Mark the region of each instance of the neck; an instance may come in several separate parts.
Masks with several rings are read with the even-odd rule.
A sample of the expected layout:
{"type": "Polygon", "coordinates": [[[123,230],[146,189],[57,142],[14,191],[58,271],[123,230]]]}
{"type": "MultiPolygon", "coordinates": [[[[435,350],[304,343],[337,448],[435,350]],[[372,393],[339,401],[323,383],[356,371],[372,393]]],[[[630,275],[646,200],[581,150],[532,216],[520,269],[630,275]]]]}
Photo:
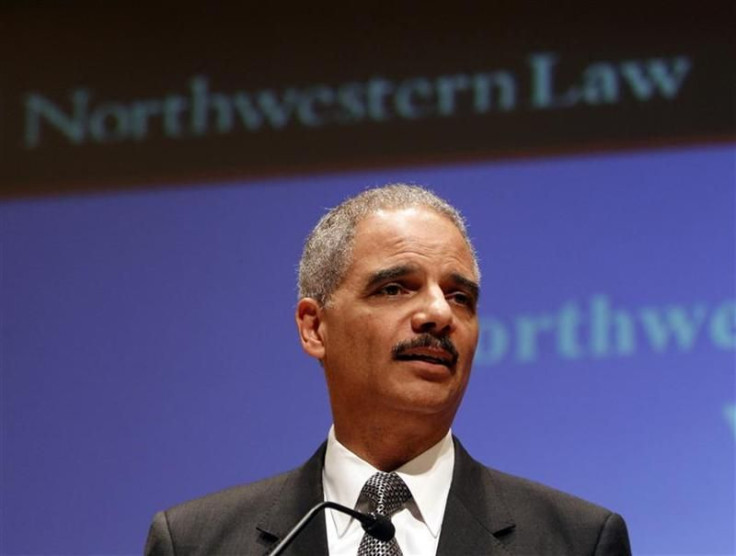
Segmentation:
{"type": "Polygon", "coordinates": [[[345,426],[336,419],[335,424],[335,435],[338,441],[348,449],[362,459],[381,471],[388,472],[395,470],[424,452],[439,442],[447,433],[449,429],[449,422],[446,426],[438,427],[429,427],[424,423],[417,426],[399,426],[395,421],[387,424],[377,423],[370,423],[358,429],[352,426],[345,426]]]}

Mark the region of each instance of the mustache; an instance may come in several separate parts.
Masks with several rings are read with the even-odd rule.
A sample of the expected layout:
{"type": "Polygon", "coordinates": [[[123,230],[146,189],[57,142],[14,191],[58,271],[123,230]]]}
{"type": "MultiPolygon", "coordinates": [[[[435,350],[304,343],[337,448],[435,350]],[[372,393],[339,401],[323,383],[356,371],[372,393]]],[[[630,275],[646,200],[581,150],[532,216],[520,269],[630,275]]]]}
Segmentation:
{"type": "Polygon", "coordinates": [[[454,345],[448,336],[441,336],[437,337],[430,334],[425,333],[408,340],[401,341],[392,348],[392,355],[394,359],[398,359],[407,351],[416,348],[431,348],[444,350],[451,355],[453,365],[456,363],[459,355],[454,345]]]}

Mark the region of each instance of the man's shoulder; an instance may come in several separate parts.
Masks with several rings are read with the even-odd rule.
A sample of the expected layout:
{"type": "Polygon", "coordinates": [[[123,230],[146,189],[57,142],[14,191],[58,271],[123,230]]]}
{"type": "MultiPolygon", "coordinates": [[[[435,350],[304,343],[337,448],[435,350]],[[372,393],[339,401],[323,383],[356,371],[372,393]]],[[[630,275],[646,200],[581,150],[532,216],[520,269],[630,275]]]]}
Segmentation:
{"type": "Polygon", "coordinates": [[[579,522],[583,520],[603,521],[611,515],[611,510],[571,494],[533,480],[525,478],[484,466],[486,472],[499,491],[503,499],[516,516],[525,516],[529,515],[533,518],[538,518],[543,515],[548,516],[553,516],[579,522]]]}
{"type": "Polygon", "coordinates": [[[287,472],[254,482],[224,489],[174,506],[155,515],[146,546],[146,555],[198,555],[256,553],[264,553],[273,540],[294,523],[314,504],[322,499],[321,474],[324,447],[321,447],[305,465],[287,472]]]}
{"type": "Polygon", "coordinates": [[[237,515],[242,519],[253,513],[260,512],[277,497],[292,476],[297,473],[299,469],[293,469],[289,471],[253,482],[229,487],[176,505],[166,510],[167,519],[178,523],[192,519],[199,519],[203,516],[211,515],[216,511],[219,520],[230,514],[237,515]]]}
{"type": "Polygon", "coordinates": [[[631,554],[625,522],[617,513],[591,502],[540,483],[488,467],[470,457],[458,442],[456,469],[452,494],[456,497],[453,507],[457,513],[480,523],[505,545],[517,553],[530,554],[631,554]]]}
{"type": "Polygon", "coordinates": [[[458,484],[454,485],[467,497],[479,496],[477,489],[482,488],[486,495],[493,497],[490,501],[494,506],[503,505],[516,516],[531,513],[572,515],[576,518],[586,515],[592,518],[605,519],[612,511],[598,505],[531,479],[525,478],[489,467],[470,456],[462,445],[456,439],[456,472],[453,480],[458,484]]]}
{"type": "Polygon", "coordinates": [[[243,553],[265,553],[268,545],[263,543],[263,537],[258,532],[259,524],[263,523],[289,480],[299,470],[294,470],[265,479],[221,490],[174,506],[155,515],[144,550],[147,556],[170,556],[177,554],[196,556],[213,555],[227,555],[243,553]]]}

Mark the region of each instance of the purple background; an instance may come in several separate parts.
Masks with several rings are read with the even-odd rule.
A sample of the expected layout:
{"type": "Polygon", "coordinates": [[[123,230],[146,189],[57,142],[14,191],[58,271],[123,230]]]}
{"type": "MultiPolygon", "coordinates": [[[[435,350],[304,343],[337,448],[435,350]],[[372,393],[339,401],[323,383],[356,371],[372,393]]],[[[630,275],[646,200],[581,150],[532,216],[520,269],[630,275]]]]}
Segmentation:
{"type": "Polygon", "coordinates": [[[431,186],[466,213],[484,271],[480,318],[503,323],[512,339],[507,356],[495,364],[480,355],[454,430],[474,456],[489,465],[544,482],[614,509],[625,515],[636,554],[734,554],[735,431],[725,414],[734,403],[734,349],[716,345],[708,322],[715,309],[735,300],[734,149],[733,145],[602,155],[330,174],[217,185],[183,184],[181,189],[7,202],[0,206],[2,248],[0,304],[2,323],[0,551],[4,554],[140,554],[153,512],[229,485],[258,479],[301,464],[324,439],[331,420],[320,367],[300,351],[293,320],[296,267],[304,238],[324,210],[368,185],[407,180],[431,186]],[[584,310],[595,294],[633,315],[645,309],[703,311],[705,322],[690,346],[681,349],[673,339],[657,352],[638,321],[634,354],[572,359],[560,356],[552,335],[541,335],[535,360],[523,363],[514,358],[517,321],[557,313],[564,304],[574,302],[584,310]]]}

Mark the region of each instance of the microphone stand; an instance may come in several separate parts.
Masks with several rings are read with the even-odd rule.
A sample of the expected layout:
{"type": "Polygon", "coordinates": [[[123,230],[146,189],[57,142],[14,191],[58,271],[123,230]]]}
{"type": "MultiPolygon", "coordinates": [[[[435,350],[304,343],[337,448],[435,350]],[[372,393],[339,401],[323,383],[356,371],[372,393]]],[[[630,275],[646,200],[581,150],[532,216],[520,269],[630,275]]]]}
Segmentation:
{"type": "Polygon", "coordinates": [[[366,532],[379,540],[388,541],[394,537],[395,529],[389,518],[378,514],[365,514],[334,502],[326,501],[316,505],[307,512],[304,516],[273,549],[267,556],[279,556],[299,534],[312,519],[316,515],[326,508],[333,509],[343,512],[360,521],[363,528],[366,532]]]}

